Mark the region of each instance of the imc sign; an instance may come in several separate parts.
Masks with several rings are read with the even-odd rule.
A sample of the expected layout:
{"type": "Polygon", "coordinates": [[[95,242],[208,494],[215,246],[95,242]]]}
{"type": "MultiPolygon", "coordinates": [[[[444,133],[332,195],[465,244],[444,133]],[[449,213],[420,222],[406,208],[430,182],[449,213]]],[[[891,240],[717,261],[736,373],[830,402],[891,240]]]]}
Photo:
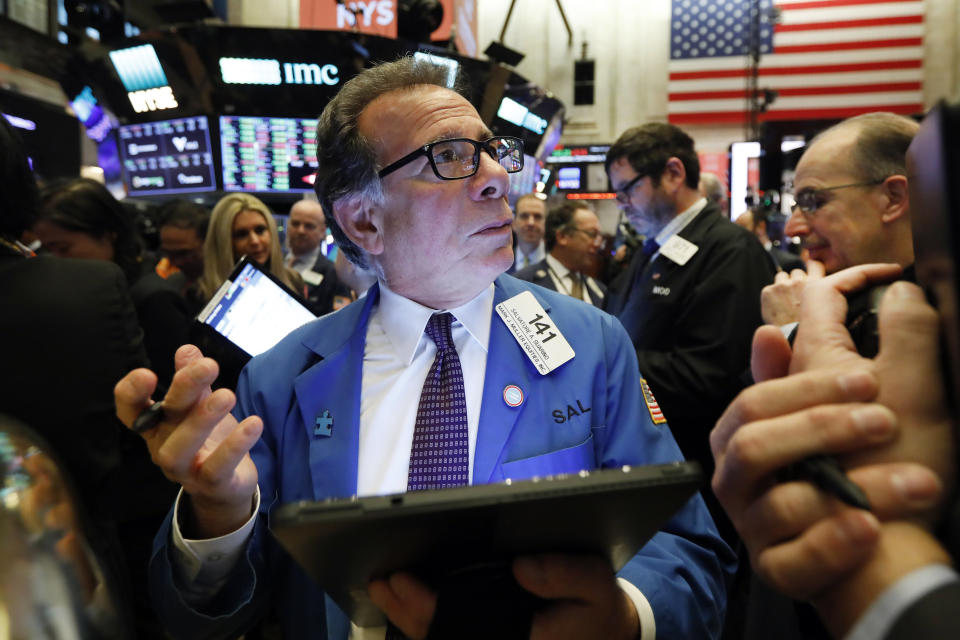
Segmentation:
{"type": "Polygon", "coordinates": [[[308,85],[324,85],[333,86],[340,82],[338,67],[332,64],[324,64],[289,62],[281,63],[276,59],[231,58],[219,58],[222,81],[226,84],[250,84],[273,85],[287,84],[308,85]]]}

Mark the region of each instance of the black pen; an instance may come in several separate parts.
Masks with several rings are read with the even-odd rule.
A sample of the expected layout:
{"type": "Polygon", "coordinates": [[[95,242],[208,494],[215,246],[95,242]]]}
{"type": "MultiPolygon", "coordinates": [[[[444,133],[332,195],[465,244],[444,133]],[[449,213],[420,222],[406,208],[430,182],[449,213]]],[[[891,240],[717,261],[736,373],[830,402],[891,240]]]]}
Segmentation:
{"type": "Polygon", "coordinates": [[[144,409],[137,417],[132,424],[132,430],[137,433],[143,433],[152,429],[158,425],[163,420],[165,416],[162,402],[157,402],[144,409]]]}
{"type": "Polygon", "coordinates": [[[871,510],[871,506],[863,490],[849,479],[835,459],[825,455],[814,455],[798,462],[796,467],[810,478],[817,486],[849,505],[860,509],[871,510]]]}

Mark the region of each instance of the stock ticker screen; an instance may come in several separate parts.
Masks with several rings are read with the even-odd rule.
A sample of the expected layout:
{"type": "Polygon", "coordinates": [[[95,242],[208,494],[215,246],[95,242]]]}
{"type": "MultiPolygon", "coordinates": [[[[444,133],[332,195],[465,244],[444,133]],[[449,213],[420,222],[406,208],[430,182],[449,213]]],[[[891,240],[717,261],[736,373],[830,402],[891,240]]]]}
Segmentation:
{"type": "Polygon", "coordinates": [[[317,119],[234,116],[220,116],[220,136],[223,172],[223,187],[225,191],[274,192],[304,192],[312,190],[313,178],[317,165],[315,140],[317,119]]]}
{"type": "Polygon", "coordinates": [[[211,191],[216,189],[207,116],[190,117],[120,126],[118,131],[120,152],[125,186],[129,195],[167,194],[211,191]]]}

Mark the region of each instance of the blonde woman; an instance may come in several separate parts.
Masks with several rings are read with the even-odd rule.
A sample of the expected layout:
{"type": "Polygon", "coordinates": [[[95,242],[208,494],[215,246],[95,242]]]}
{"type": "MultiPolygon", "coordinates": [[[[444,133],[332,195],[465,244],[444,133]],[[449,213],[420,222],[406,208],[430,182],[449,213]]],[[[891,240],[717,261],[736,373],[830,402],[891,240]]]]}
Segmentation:
{"type": "Polygon", "coordinates": [[[236,262],[245,254],[276,277],[300,297],[304,296],[304,283],[299,273],[284,266],[276,221],[266,204],[250,194],[231,194],[222,198],[213,209],[204,247],[204,271],[199,283],[200,290],[205,300],[209,300],[232,271],[236,262]]]}

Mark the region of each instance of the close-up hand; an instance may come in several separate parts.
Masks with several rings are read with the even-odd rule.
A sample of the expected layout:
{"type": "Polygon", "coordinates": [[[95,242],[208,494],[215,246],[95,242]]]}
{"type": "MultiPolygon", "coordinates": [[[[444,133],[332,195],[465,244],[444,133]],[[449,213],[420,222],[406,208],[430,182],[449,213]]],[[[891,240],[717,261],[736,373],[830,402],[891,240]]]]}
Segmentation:
{"type": "Polygon", "coordinates": [[[761,314],[765,323],[780,326],[798,321],[802,294],[804,289],[808,282],[822,279],[826,273],[823,264],[814,260],[808,260],[805,264],[807,270],[795,269],[790,272],[780,271],[775,276],[774,283],[763,288],[761,294],[761,314]]]}
{"type": "Polygon", "coordinates": [[[836,273],[806,289],[794,352],[774,327],[761,327],[754,338],[753,371],[760,383],[742,392],[726,411],[711,434],[711,445],[717,464],[712,486],[747,545],[755,571],[776,589],[796,599],[812,599],[834,632],[846,629],[884,585],[910,569],[945,557],[921,522],[928,522],[954,480],[949,465],[954,445],[938,367],[937,317],[914,284],[894,283],[884,298],[879,311],[880,353],[874,361],[859,356],[843,324],[847,308],[844,294],[898,275],[897,266],[867,265],[836,273]],[[847,471],[848,477],[865,491],[873,512],[853,509],[803,481],[777,483],[779,469],[807,456],[822,453],[835,455],[847,471]],[[847,605],[838,609],[829,604],[840,597],[847,605]]]}
{"type": "MultiPolygon", "coordinates": [[[[211,390],[210,386],[219,372],[216,362],[203,356],[198,348],[184,344],[176,353],[176,373],[163,402],[163,418],[158,425],[142,433],[153,460],[169,479],[182,485],[192,510],[192,537],[207,538],[222,535],[239,528],[250,515],[251,501],[257,482],[257,470],[248,453],[260,436],[262,425],[261,419],[253,415],[238,423],[230,412],[235,402],[235,395],[227,389],[211,390]]],[[[148,369],[137,369],[126,375],[115,387],[116,411],[121,421],[129,427],[143,410],[150,405],[150,397],[156,385],[156,376],[148,369]]]]}
{"type": "MultiPolygon", "coordinates": [[[[513,567],[514,576],[521,587],[542,598],[553,601],[534,615],[529,640],[556,640],[596,638],[631,640],[639,636],[639,618],[631,600],[619,586],[608,561],[596,556],[541,555],[516,558],[513,567]]],[[[371,599],[408,638],[419,640],[426,637],[436,609],[437,594],[410,574],[400,572],[391,575],[388,579],[372,581],[367,589],[371,599]]]]}

